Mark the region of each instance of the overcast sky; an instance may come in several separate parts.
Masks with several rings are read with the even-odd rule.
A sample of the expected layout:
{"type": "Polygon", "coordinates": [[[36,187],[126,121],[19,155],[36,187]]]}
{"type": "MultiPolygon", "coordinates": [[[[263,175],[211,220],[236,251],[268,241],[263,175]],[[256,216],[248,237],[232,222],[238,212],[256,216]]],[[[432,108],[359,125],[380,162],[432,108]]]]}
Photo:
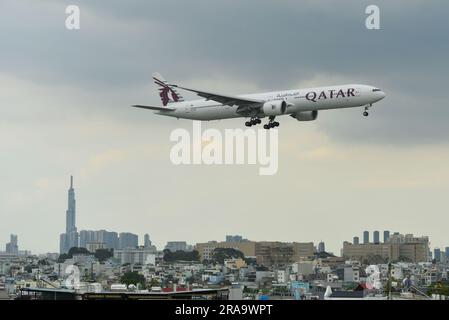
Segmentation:
{"type": "MultiPolygon", "coordinates": [[[[12,232],[19,235],[19,248],[40,252],[59,251],[59,234],[64,231],[69,177],[73,173],[76,192],[78,229],[103,229],[138,233],[142,242],[146,232],[160,249],[169,240],[185,240],[190,243],[224,239],[226,234],[240,234],[252,240],[325,241],[328,250],[338,253],[344,241],[367,230],[387,230],[430,236],[432,246],[449,246],[448,230],[449,154],[448,56],[449,2],[444,0],[420,1],[230,1],[117,1],[2,0],[0,4],[0,162],[0,245],[4,246],[12,232]],[[149,111],[129,108],[133,104],[160,104],[150,79],[152,71],[158,71],[171,81],[198,88],[234,94],[348,83],[362,83],[381,87],[387,94],[366,119],[359,108],[321,112],[315,122],[299,122],[289,117],[281,118],[279,132],[279,172],[273,176],[258,176],[258,166],[173,166],[169,159],[169,132],[178,127],[191,129],[192,121],[160,117],[149,111]],[[65,6],[76,3],[81,9],[81,30],[70,31],[65,28],[65,6]],[[365,9],[370,3],[380,6],[381,30],[366,30],[365,9]]],[[[203,123],[203,128],[242,128],[244,119],[203,123]]]]}

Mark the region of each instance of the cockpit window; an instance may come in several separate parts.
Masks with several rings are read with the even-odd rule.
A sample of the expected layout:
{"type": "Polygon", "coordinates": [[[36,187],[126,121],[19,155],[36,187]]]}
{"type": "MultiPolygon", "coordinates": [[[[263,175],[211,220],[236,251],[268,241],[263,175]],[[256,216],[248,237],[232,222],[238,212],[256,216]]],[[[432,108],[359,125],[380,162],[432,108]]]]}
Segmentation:
{"type": "Polygon", "coordinates": [[[376,88],[371,90],[373,91],[371,92],[377,92],[381,91],[381,89],[376,88]]]}

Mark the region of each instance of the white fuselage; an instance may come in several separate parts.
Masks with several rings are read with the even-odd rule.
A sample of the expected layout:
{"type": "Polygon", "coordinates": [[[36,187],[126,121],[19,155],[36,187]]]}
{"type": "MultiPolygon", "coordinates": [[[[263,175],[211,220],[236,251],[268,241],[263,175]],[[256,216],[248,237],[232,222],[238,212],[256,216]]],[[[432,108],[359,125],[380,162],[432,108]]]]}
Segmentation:
{"type": "MultiPolygon", "coordinates": [[[[375,87],[366,85],[354,84],[342,85],[291,90],[269,92],[263,93],[239,95],[238,97],[268,101],[279,100],[285,100],[287,104],[287,108],[284,115],[294,114],[299,112],[343,108],[358,107],[370,105],[384,98],[386,93],[375,87]]],[[[221,104],[212,100],[202,99],[172,103],[168,106],[176,110],[170,112],[160,111],[158,114],[180,118],[196,120],[213,120],[243,117],[247,117],[238,112],[238,105],[231,106],[221,104]]],[[[255,116],[261,118],[266,116],[260,108],[255,116]]]]}

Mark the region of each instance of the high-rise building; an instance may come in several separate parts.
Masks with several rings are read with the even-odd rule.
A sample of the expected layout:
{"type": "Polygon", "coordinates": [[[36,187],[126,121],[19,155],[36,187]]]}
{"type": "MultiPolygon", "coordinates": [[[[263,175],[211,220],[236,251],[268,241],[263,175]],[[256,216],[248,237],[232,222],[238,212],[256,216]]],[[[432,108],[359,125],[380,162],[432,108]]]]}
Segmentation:
{"type": "Polygon", "coordinates": [[[124,232],[119,234],[119,249],[131,248],[135,248],[138,247],[138,235],[132,233],[126,232],[124,232]]]}
{"type": "Polygon", "coordinates": [[[171,252],[182,251],[191,251],[193,250],[193,246],[189,245],[184,241],[168,241],[165,247],[165,249],[167,249],[171,251],[171,252]]]}
{"type": "Polygon", "coordinates": [[[363,243],[365,244],[369,243],[369,233],[368,231],[364,231],[363,234],[363,243]]]}
{"type": "Polygon", "coordinates": [[[446,263],[447,261],[447,259],[445,251],[441,251],[440,260],[441,263],[446,263]]]}
{"type": "Polygon", "coordinates": [[[445,255],[446,261],[445,262],[449,261],[449,247],[446,247],[445,250],[445,255]]]}
{"type": "Polygon", "coordinates": [[[117,232],[111,232],[104,230],[93,231],[89,230],[83,230],[79,232],[79,247],[87,248],[87,243],[104,243],[104,248],[111,249],[117,249],[119,245],[118,235],[117,232]]]}
{"type": "Polygon", "coordinates": [[[383,242],[385,243],[389,241],[390,235],[390,231],[387,230],[383,232],[383,242]]]}
{"type": "Polygon", "coordinates": [[[16,255],[19,253],[18,244],[18,239],[17,235],[11,234],[10,237],[10,242],[6,244],[6,253],[16,255]]]}
{"type": "Polygon", "coordinates": [[[87,243],[93,242],[95,239],[94,235],[96,231],[82,230],[79,233],[79,247],[87,248],[87,243]]]}
{"type": "Polygon", "coordinates": [[[152,242],[151,242],[149,234],[145,234],[144,237],[144,247],[147,248],[151,246],[152,244],[152,242]]]}
{"type": "Polygon", "coordinates": [[[412,234],[402,235],[398,233],[391,236],[388,243],[377,244],[373,243],[353,244],[344,241],[342,255],[346,259],[359,259],[360,261],[369,260],[378,255],[386,261],[393,261],[428,262],[429,240],[427,236],[421,237],[414,237],[412,234]]]}
{"type": "Polygon", "coordinates": [[[373,234],[373,243],[377,244],[380,243],[380,236],[379,231],[374,231],[373,234]]]}
{"type": "Polygon", "coordinates": [[[241,242],[248,241],[248,240],[243,238],[241,235],[226,235],[226,239],[225,242],[241,242]]]}
{"type": "Polygon", "coordinates": [[[441,262],[441,252],[440,248],[435,248],[434,251],[434,258],[436,261],[437,262],[441,262]]]}
{"type": "Polygon", "coordinates": [[[281,242],[273,242],[265,241],[257,242],[246,240],[248,241],[234,242],[220,242],[212,241],[205,243],[197,243],[195,249],[199,252],[200,260],[202,261],[212,259],[216,248],[232,248],[241,251],[245,257],[255,257],[258,264],[270,267],[274,265],[285,265],[300,261],[303,258],[309,258],[314,256],[314,246],[313,242],[305,243],[299,243],[295,242],[291,243],[281,242]]]}
{"type": "Polygon", "coordinates": [[[359,237],[355,236],[354,238],[353,236],[353,244],[357,244],[355,245],[359,244],[359,237]]]}
{"type": "Polygon", "coordinates": [[[68,208],[66,212],[66,232],[60,235],[60,253],[66,253],[73,247],[78,247],[78,234],[76,226],[76,205],[75,194],[73,186],[73,176],[71,176],[70,181],[70,187],[68,191],[68,208]]]}
{"type": "Polygon", "coordinates": [[[322,253],[325,252],[325,244],[322,240],[320,243],[319,241],[318,248],[318,253],[322,253]]]}

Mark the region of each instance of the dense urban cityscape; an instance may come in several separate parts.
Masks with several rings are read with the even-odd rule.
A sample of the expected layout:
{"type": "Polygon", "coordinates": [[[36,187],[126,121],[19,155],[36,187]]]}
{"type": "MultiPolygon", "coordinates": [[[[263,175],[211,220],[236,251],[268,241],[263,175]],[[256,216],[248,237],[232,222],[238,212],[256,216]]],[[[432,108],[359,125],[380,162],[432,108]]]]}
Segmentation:
{"type": "Polygon", "coordinates": [[[60,253],[35,254],[19,248],[19,235],[11,234],[4,252],[0,252],[0,299],[106,299],[119,296],[123,299],[163,299],[178,296],[189,299],[265,300],[270,299],[308,300],[371,299],[422,299],[447,300],[449,295],[448,275],[449,265],[449,247],[431,249],[429,237],[387,231],[376,231],[363,231],[362,242],[358,236],[354,236],[352,242],[345,241],[339,253],[327,252],[324,241],[316,245],[312,242],[251,241],[239,235],[227,235],[224,241],[211,241],[204,243],[189,244],[182,240],[168,241],[162,250],[153,245],[149,235],[145,233],[142,245],[137,234],[102,230],[77,230],[75,192],[71,176],[68,194],[68,207],[66,213],[66,230],[59,237],[60,253]]]}

